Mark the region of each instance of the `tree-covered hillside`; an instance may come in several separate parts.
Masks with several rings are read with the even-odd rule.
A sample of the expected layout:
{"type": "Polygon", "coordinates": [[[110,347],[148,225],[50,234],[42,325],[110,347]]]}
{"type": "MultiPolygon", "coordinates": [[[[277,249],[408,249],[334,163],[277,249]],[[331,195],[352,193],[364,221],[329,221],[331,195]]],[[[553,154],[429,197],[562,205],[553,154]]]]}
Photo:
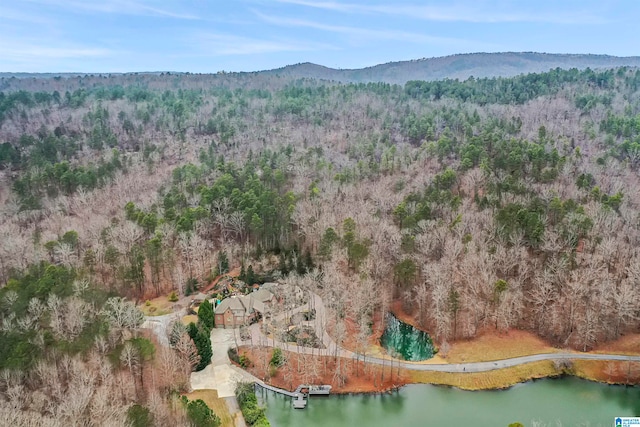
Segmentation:
{"type": "MultiPolygon", "coordinates": [[[[375,311],[385,312],[396,299],[440,342],[473,337],[484,328],[527,329],[554,343],[584,350],[640,328],[640,277],[639,248],[640,70],[621,68],[606,71],[557,70],[518,77],[409,82],[402,86],[382,83],[335,84],[268,76],[236,75],[207,80],[206,76],[84,77],[46,81],[33,80],[20,91],[0,92],[0,281],[4,300],[17,292],[20,310],[50,300],[48,285],[32,285],[33,268],[91,282],[101,291],[140,300],[174,292],[179,296],[229,268],[240,267],[301,284],[326,298],[336,322],[354,323],[366,341],[375,311]]],[[[45,341],[39,352],[52,348],[79,351],[86,345],[80,332],[77,344],[45,341]]],[[[84,300],[67,284],[57,292],[71,304],[100,304],[97,300],[84,300]]],[[[9,365],[24,348],[18,343],[4,349],[9,365]]],[[[9,312],[3,313],[2,327],[7,329],[9,312]]]]}
{"type": "Polygon", "coordinates": [[[237,84],[238,79],[244,84],[259,85],[269,81],[272,86],[274,77],[289,81],[293,79],[313,79],[345,83],[375,83],[380,82],[404,85],[407,81],[416,80],[433,81],[447,79],[467,80],[470,76],[476,78],[511,77],[532,73],[543,73],[552,69],[587,69],[602,70],[620,67],[640,67],[640,57],[636,56],[624,57],[588,54],[559,54],[528,52],[502,52],[500,53],[471,53],[384,63],[360,69],[337,69],[311,63],[300,63],[279,68],[249,73],[234,73],[200,74],[161,72],[124,74],[118,73],[108,75],[109,81],[105,80],[103,75],[85,75],[81,73],[0,73],[0,90],[16,91],[21,89],[59,91],[61,87],[70,90],[97,85],[114,84],[125,86],[133,82],[151,85],[161,85],[170,82],[175,87],[191,87],[195,83],[199,88],[214,84],[237,84]],[[84,77],[78,81],[74,78],[79,76],[84,77]]]}

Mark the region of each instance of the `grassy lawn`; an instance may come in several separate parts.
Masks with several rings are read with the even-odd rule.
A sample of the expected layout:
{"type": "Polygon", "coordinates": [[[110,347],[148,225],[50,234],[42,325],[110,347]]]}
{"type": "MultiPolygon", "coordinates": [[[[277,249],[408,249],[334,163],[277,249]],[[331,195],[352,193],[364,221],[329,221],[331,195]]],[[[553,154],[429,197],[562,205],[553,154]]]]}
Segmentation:
{"type": "Polygon", "coordinates": [[[589,380],[620,384],[638,384],[640,381],[640,362],[614,361],[580,360],[573,361],[573,362],[573,371],[575,375],[589,380]]]}
{"type": "Polygon", "coordinates": [[[403,373],[411,382],[436,384],[454,386],[462,389],[471,390],[480,390],[501,388],[505,388],[535,378],[542,378],[557,375],[558,373],[552,361],[541,361],[493,371],[478,373],[454,373],[411,371],[404,371],[403,373]]]}
{"type": "Polygon", "coordinates": [[[234,420],[228,409],[225,399],[219,398],[216,390],[196,390],[185,395],[190,400],[202,399],[213,411],[221,420],[221,427],[234,427],[234,420]]]}
{"type": "Polygon", "coordinates": [[[182,318],[181,320],[183,324],[188,325],[192,322],[197,324],[198,320],[198,319],[197,315],[187,315],[183,317],[182,318]]]}
{"type": "Polygon", "coordinates": [[[640,354],[640,334],[632,334],[621,337],[617,340],[604,344],[598,347],[593,353],[612,353],[619,354],[636,355],[640,354]]]}
{"type": "Polygon", "coordinates": [[[139,306],[140,310],[147,316],[158,316],[168,314],[172,312],[172,307],[173,303],[168,300],[168,296],[162,296],[149,300],[139,306]],[[149,303],[147,306],[147,302],[149,303]]]}
{"type": "MultiPolygon", "coordinates": [[[[489,361],[542,353],[569,352],[571,350],[560,350],[550,346],[546,342],[532,334],[524,331],[512,330],[507,333],[500,333],[490,330],[471,340],[452,343],[447,357],[438,354],[433,358],[421,363],[457,363],[489,361]]],[[[483,373],[467,373],[463,374],[434,372],[408,371],[400,370],[410,382],[448,385],[470,390],[478,390],[503,388],[532,379],[560,375],[552,361],[541,361],[483,373]]],[[[574,360],[572,364],[572,371],[576,376],[595,381],[615,383],[637,383],[640,379],[640,363],[608,361],[574,360]]],[[[594,353],[640,354],[640,334],[633,334],[599,347],[594,353]]]]}
{"type": "Polygon", "coordinates": [[[488,331],[469,341],[460,341],[450,344],[450,349],[446,357],[441,356],[443,360],[449,363],[476,362],[497,360],[535,354],[559,352],[559,350],[550,346],[544,341],[533,334],[525,331],[511,330],[507,332],[502,333],[495,331],[488,331]]]}

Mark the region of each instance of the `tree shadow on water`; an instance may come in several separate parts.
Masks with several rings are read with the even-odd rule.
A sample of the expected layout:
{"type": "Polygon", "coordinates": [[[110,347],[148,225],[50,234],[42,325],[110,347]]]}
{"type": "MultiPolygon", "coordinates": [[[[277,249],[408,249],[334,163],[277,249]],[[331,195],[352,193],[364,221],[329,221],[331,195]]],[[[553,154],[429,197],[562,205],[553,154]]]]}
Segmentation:
{"type": "Polygon", "coordinates": [[[628,409],[630,414],[634,416],[640,415],[640,386],[609,386],[604,388],[602,392],[605,398],[616,401],[624,410],[628,409]]]}

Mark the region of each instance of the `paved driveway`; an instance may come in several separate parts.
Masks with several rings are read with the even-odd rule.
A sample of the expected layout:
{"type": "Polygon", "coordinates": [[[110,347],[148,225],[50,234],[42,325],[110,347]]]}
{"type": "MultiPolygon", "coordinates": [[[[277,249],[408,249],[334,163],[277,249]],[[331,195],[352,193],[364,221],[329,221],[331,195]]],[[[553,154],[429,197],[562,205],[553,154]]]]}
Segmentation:
{"type": "Polygon", "coordinates": [[[232,365],[228,357],[227,352],[230,347],[235,347],[234,331],[229,329],[218,329],[214,328],[211,333],[211,337],[213,353],[212,363],[202,370],[191,374],[191,386],[193,390],[204,389],[213,389],[217,390],[219,398],[235,397],[235,389],[238,382],[244,381],[253,382],[257,379],[247,372],[232,365]]]}
{"type": "MultiPolygon", "coordinates": [[[[601,354],[568,352],[566,353],[557,353],[539,354],[485,362],[475,362],[456,364],[436,364],[428,362],[412,362],[393,359],[395,365],[409,370],[424,371],[432,371],[458,373],[483,372],[495,370],[543,360],[582,360],[621,361],[640,362],[640,355],[635,356],[612,354],[601,354]]],[[[252,335],[251,344],[275,346],[291,352],[315,355],[335,355],[348,358],[357,358],[369,363],[384,365],[390,364],[391,359],[386,359],[358,354],[338,346],[326,331],[326,312],[322,298],[318,294],[312,293],[312,303],[316,311],[316,319],[308,324],[314,327],[317,335],[323,342],[325,349],[317,349],[305,347],[301,347],[288,343],[279,342],[265,336],[260,329],[259,324],[251,325],[250,330],[252,335]]]]}
{"type": "Polygon", "coordinates": [[[169,346],[168,338],[166,333],[168,325],[174,320],[179,320],[186,314],[186,310],[183,309],[176,312],[160,316],[146,316],[141,328],[146,328],[151,330],[156,336],[160,344],[164,346],[169,346]]]}

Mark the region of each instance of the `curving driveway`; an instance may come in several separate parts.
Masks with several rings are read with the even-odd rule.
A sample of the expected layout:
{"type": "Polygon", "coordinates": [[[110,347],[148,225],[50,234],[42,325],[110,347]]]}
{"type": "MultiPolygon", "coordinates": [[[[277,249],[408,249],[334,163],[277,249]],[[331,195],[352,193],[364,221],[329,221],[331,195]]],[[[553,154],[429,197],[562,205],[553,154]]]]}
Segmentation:
{"type": "MultiPolygon", "coordinates": [[[[475,362],[456,364],[427,364],[416,362],[399,361],[399,365],[404,368],[409,370],[424,371],[431,371],[460,373],[483,372],[510,367],[533,362],[549,360],[591,360],[614,361],[627,361],[640,362],[640,356],[615,355],[611,354],[591,354],[569,353],[550,353],[548,354],[539,354],[485,362],[475,362]]],[[[379,358],[367,357],[366,361],[371,363],[380,364],[389,364],[389,360],[384,360],[379,358]]]]}
{"type": "MultiPolygon", "coordinates": [[[[325,349],[303,347],[275,340],[264,335],[260,329],[260,323],[250,326],[251,338],[240,343],[276,347],[295,353],[323,356],[335,356],[347,358],[359,359],[367,363],[399,366],[407,370],[459,373],[483,372],[506,368],[528,363],[549,360],[587,360],[640,362],[640,355],[633,356],[613,354],[571,353],[551,353],[531,355],[493,361],[452,364],[437,364],[426,362],[414,362],[370,356],[353,352],[337,345],[330,335],[326,331],[326,312],[322,299],[319,295],[312,293],[310,303],[312,307],[316,309],[316,319],[305,323],[314,328],[318,337],[322,339],[325,349]]],[[[233,331],[227,330],[213,329],[212,334],[212,339],[214,346],[214,359],[218,354],[222,358],[211,366],[230,366],[225,350],[235,342],[233,331]]],[[[166,327],[173,319],[180,319],[184,312],[181,311],[163,316],[147,317],[142,327],[151,328],[163,345],[168,345],[166,334],[166,327]]],[[[210,383],[212,376],[203,372],[201,379],[197,374],[193,376],[194,388],[213,388],[210,383]]],[[[234,366],[230,369],[235,371],[235,375],[229,372],[228,379],[220,382],[225,383],[233,383],[243,376],[242,370],[234,366]]],[[[307,308],[307,304],[289,313],[289,315],[307,308]]],[[[253,380],[248,372],[244,379],[253,380]]]]}
{"type": "Polygon", "coordinates": [[[241,342],[245,344],[254,344],[280,348],[291,352],[312,355],[337,356],[362,360],[366,362],[381,365],[388,365],[392,364],[409,370],[422,371],[431,371],[455,373],[464,373],[483,372],[506,368],[528,363],[549,360],[588,360],[640,362],[640,355],[633,356],[614,354],[566,353],[551,353],[531,355],[493,361],[452,364],[438,364],[419,362],[412,362],[395,359],[386,359],[356,353],[338,346],[326,331],[326,312],[322,298],[313,292],[311,302],[316,310],[316,320],[306,323],[315,328],[317,336],[322,338],[325,349],[318,349],[300,346],[275,340],[264,335],[260,329],[260,324],[255,324],[250,327],[251,339],[241,342]]]}

